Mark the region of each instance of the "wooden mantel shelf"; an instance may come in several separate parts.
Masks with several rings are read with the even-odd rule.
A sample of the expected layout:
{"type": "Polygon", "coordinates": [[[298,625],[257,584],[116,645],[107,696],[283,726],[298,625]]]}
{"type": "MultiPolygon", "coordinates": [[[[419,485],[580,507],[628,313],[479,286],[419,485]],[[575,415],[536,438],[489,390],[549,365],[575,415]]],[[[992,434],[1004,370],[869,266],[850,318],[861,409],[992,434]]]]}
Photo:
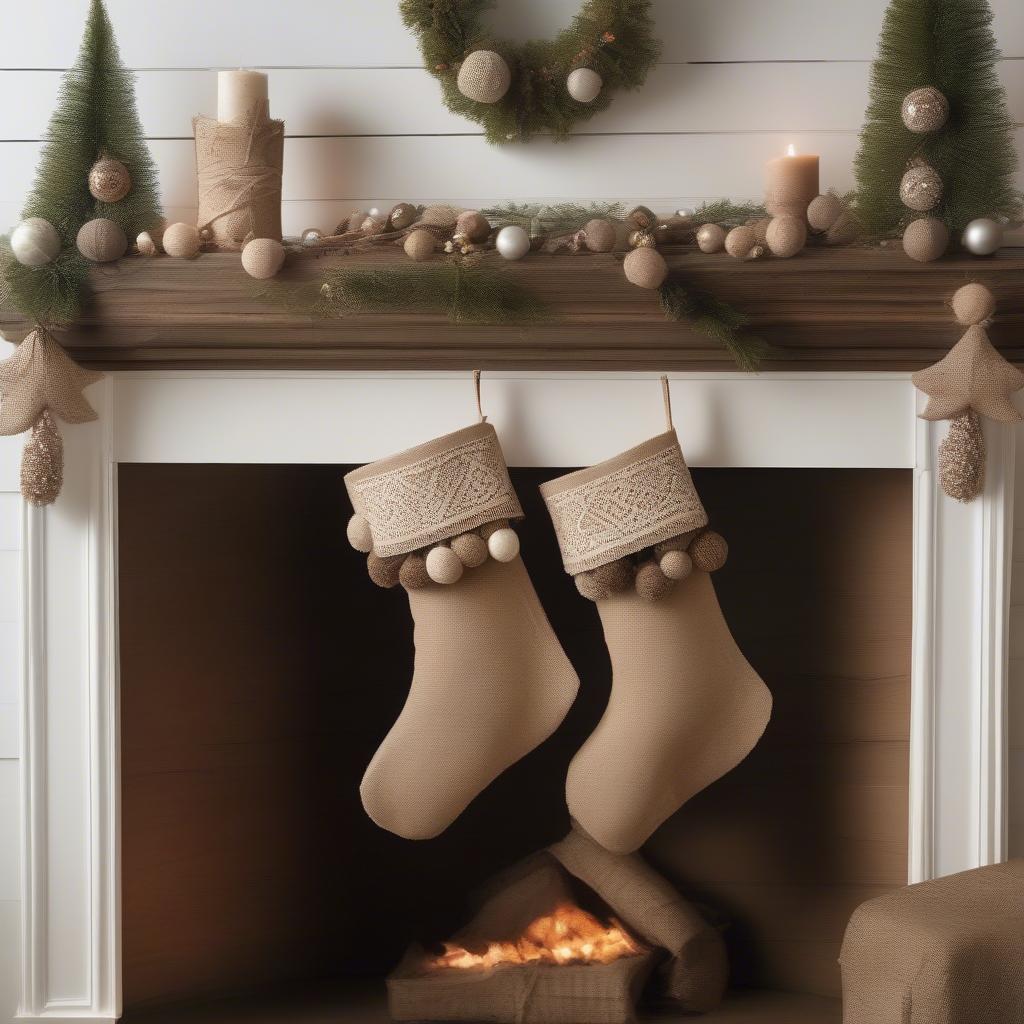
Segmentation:
{"type": "MultiPolygon", "coordinates": [[[[729,358],[688,326],[665,321],[655,294],[636,289],[624,280],[620,255],[536,255],[504,269],[542,296],[558,314],[558,321],[527,327],[455,327],[443,317],[401,314],[319,321],[285,312],[254,297],[254,283],[243,272],[237,254],[206,254],[193,261],[131,257],[93,272],[94,297],[83,321],[59,337],[70,353],[84,365],[102,369],[177,368],[522,369],[712,370],[732,368],[729,358]]],[[[985,283],[998,295],[999,315],[992,338],[1011,361],[1024,362],[1024,249],[1008,249],[991,259],[951,257],[929,265],[916,264],[895,249],[813,249],[791,261],[770,259],[746,263],[680,246],[664,250],[670,265],[695,284],[736,305],[752,317],[752,330],[779,348],[779,355],[765,369],[908,370],[935,363],[962,335],[945,304],[957,287],[973,279],[985,283]]],[[[392,249],[359,255],[301,253],[291,257],[279,280],[296,283],[315,279],[329,261],[366,264],[407,259],[392,249]]],[[[10,340],[21,341],[29,326],[14,314],[0,312],[0,333],[10,340]]]]}

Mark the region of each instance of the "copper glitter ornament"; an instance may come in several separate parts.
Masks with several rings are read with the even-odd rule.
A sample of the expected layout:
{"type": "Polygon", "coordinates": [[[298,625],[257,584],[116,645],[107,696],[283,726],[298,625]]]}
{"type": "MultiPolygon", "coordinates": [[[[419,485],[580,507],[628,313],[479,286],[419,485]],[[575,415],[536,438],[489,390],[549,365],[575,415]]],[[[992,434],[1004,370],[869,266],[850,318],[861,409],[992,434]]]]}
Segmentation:
{"type": "Polygon", "coordinates": [[[90,193],[97,200],[106,203],[117,203],[128,195],[132,187],[132,179],[126,166],[116,159],[105,157],[96,161],[88,174],[88,185],[90,193]]]}
{"type": "Polygon", "coordinates": [[[941,201],[944,191],[943,182],[937,171],[930,165],[922,163],[907,170],[901,182],[900,197],[903,204],[914,211],[927,212],[935,208],[941,201]]]}
{"type": "Polygon", "coordinates": [[[963,503],[971,502],[981,494],[984,488],[986,461],[986,446],[980,420],[976,412],[970,411],[952,420],[947,436],[939,445],[939,466],[941,487],[948,496],[963,503]]]}
{"type": "Polygon", "coordinates": [[[63,481],[64,451],[62,439],[56,424],[49,411],[44,411],[34,425],[24,447],[21,464],[21,492],[25,500],[36,507],[53,504],[60,492],[63,481]]]}
{"type": "Polygon", "coordinates": [[[902,107],[902,115],[903,121],[908,130],[916,134],[926,134],[938,131],[947,123],[950,112],[949,102],[938,89],[929,86],[914,90],[905,97],[902,107]]]}

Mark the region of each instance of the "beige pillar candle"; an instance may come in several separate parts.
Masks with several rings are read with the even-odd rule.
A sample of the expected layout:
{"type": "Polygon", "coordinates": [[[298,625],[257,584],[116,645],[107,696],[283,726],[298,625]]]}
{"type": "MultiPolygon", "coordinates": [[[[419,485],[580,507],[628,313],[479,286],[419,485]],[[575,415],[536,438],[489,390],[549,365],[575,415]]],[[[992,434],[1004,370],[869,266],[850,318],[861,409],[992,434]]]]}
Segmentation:
{"type": "Polygon", "coordinates": [[[788,214],[806,218],[807,210],[812,200],[820,194],[820,158],[816,155],[799,155],[791,144],[788,154],[769,162],[767,166],[766,209],[772,217],[788,214]]]}
{"type": "Polygon", "coordinates": [[[239,69],[218,72],[218,114],[217,118],[219,122],[230,122],[238,120],[260,104],[268,100],[268,77],[265,73],[249,70],[239,69]]]}

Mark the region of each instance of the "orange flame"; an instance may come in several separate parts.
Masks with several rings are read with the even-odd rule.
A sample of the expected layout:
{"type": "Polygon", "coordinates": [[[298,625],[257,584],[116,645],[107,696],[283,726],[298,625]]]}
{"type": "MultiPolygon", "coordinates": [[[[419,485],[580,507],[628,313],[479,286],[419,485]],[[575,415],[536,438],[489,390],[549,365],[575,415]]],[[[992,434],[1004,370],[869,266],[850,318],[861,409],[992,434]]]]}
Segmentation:
{"type": "Polygon", "coordinates": [[[445,953],[429,962],[431,969],[477,969],[508,965],[546,964],[559,965],[596,963],[607,964],[622,958],[639,955],[644,951],[617,921],[605,925],[588,913],[570,904],[561,904],[549,915],[539,917],[527,927],[523,936],[515,942],[491,943],[485,953],[477,954],[451,943],[445,943],[445,953]]]}

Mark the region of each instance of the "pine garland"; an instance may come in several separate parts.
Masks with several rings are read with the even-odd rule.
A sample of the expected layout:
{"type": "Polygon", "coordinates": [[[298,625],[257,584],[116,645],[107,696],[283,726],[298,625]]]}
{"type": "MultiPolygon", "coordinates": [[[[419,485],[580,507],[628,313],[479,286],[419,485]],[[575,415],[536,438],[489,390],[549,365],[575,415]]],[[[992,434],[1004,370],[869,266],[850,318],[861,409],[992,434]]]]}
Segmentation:
{"type": "Polygon", "coordinates": [[[161,220],[156,173],[136,110],[132,74],[123,66],[111,24],[102,0],[92,0],[78,58],[63,80],[56,109],[51,118],[35,183],[23,211],[23,218],[42,217],[54,225],[61,237],[62,251],[57,260],[40,268],[24,267],[8,255],[2,268],[11,290],[11,305],[41,325],[67,323],[79,315],[88,280],[88,262],[79,254],[76,244],[77,232],[84,223],[99,216],[115,221],[131,240],[141,231],[155,229],[161,220]],[[88,173],[98,158],[105,155],[125,163],[132,177],[132,189],[124,199],[112,205],[93,199],[88,186],[88,173]]]}
{"type": "Polygon", "coordinates": [[[585,204],[566,202],[559,204],[524,204],[510,203],[480,210],[494,228],[515,225],[530,229],[536,226],[544,235],[551,236],[572,234],[580,230],[590,221],[596,219],[620,219],[625,211],[622,203],[596,203],[585,204]]]}
{"type": "Polygon", "coordinates": [[[418,34],[427,69],[440,81],[447,106],[456,113],[482,124],[489,142],[496,144],[527,140],[538,133],[548,133],[557,140],[567,138],[573,127],[609,107],[617,90],[639,88],[658,59],[660,48],[653,34],[649,0],[588,0],[568,28],[551,41],[532,41],[520,46],[491,36],[483,16],[496,0],[401,0],[401,12],[405,25],[418,34]],[[512,86],[503,99],[493,104],[481,104],[467,98],[458,89],[457,78],[460,65],[471,52],[482,49],[497,52],[506,60],[512,73],[512,86]],[[589,67],[601,75],[605,86],[593,103],[583,104],[572,99],[566,88],[566,77],[576,68],[589,67]]]}
{"type": "Polygon", "coordinates": [[[900,235],[908,223],[922,215],[904,207],[900,198],[900,181],[914,157],[922,158],[937,170],[944,184],[944,199],[933,214],[943,220],[954,238],[959,238],[968,221],[981,216],[1005,217],[1014,222],[1021,218],[1021,197],[1014,183],[1017,161],[1012,122],[996,69],[999,53],[991,27],[992,15],[987,0],[891,0],[882,30],[879,53],[872,72],[870,102],[857,161],[856,216],[871,237],[900,235]],[[944,129],[928,135],[911,134],[902,121],[902,103],[909,92],[927,85],[939,89],[950,103],[950,118],[944,129]]]}

